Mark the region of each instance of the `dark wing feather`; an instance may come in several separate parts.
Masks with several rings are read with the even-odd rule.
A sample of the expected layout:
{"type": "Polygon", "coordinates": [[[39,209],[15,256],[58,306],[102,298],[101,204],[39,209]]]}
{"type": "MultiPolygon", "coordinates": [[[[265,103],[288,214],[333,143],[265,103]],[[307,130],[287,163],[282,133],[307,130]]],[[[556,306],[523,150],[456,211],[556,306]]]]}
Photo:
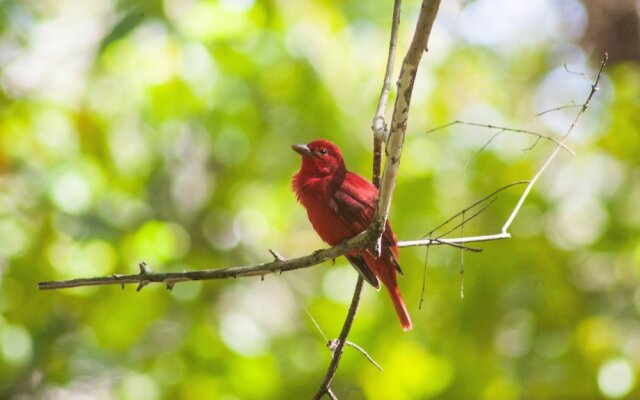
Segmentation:
{"type": "Polygon", "coordinates": [[[375,275],[367,265],[364,259],[361,257],[350,255],[344,255],[351,264],[360,274],[364,279],[366,281],[378,290],[380,286],[378,280],[375,275]]]}

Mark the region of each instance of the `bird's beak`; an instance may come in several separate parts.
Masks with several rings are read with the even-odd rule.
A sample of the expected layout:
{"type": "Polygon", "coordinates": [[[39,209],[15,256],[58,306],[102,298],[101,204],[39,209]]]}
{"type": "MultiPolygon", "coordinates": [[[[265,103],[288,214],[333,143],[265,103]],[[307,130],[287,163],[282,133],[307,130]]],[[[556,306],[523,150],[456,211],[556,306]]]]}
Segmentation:
{"type": "Polygon", "coordinates": [[[303,156],[311,156],[312,154],[311,150],[309,149],[307,145],[303,144],[295,144],[291,146],[292,149],[298,153],[303,156]]]}

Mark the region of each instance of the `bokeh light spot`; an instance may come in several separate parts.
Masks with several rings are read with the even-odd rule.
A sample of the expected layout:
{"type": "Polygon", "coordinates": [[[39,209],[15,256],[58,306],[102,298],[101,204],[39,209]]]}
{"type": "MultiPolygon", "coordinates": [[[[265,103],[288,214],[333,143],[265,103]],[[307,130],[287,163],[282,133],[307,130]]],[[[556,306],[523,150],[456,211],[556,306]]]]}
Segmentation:
{"type": "Polygon", "coordinates": [[[620,398],[627,395],[633,388],[635,384],[635,372],[631,363],[625,359],[613,359],[607,361],[599,367],[597,378],[598,386],[602,394],[610,398],[620,398]]]}
{"type": "Polygon", "coordinates": [[[221,338],[228,347],[234,351],[245,356],[253,357],[263,354],[267,349],[267,340],[264,334],[259,328],[255,321],[243,314],[237,313],[228,313],[222,318],[220,329],[221,338]]]}
{"type": "Polygon", "coordinates": [[[159,391],[154,381],[149,376],[133,372],[129,372],[123,377],[121,388],[122,398],[125,400],[153,400],[159,398],[159,391]]]}
{"type": "Polygon", "coordinates": [[[0,219],[0,257],[10,257],[19,255],[24,251],[28,244],[29,238],[28,234],[22,226],[13,219],[6,218],[8,219],[0,219]]]}
{"type": "Polygon", "coordinates": [[[18,325],[5,325],[0,327],[0,350],[2,354],[2,357],[6,362],[14,364],[24,364],[29,361],[32,355],[32,341],[29,332],[24,328],[18,325]]]}
{"type": "Polygon", "coordinates": [[[326,296],[337,303],[345,304],[349,304],[351,300],[353,291],[353,287],[357,278],[357,272],[350,266],[334,266],[325,275],[323,281],[323,291],[326,296]]]}
{"type": "Polygon", "coordinates": [[[55,180],[51,189],[51,198],[56,207],[62,211],[72,214],[80,214],[86,211],[90,208],[92,201],[92,194],[91,187],[85,178],[79,172],[73,171],[67,171],[61,175],[55,180]]]}

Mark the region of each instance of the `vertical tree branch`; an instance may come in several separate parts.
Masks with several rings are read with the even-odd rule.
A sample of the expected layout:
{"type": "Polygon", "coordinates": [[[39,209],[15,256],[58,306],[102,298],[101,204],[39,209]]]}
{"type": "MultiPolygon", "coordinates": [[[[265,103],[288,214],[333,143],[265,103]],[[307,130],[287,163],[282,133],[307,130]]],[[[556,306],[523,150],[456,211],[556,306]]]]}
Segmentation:
{"type": "Polygon", "coordinates": [[[333,353],[331,362],[326,373],[323,381],[319,389],[313,397],[314,400],[320,399],[325,394],[329,395],[331,399],[332,393],[330,387],[332,380],[336,373],[344,348],[345,343],[353,323],[358,308],[364,281],[360,274],[358,274],[358,278],[349,310],[340,334],[337,345],[333,353]]]}
{"type": "Polygon", "coordinates": [[[427,49],[428,42],[434,21],[440,5],[440,0],[423,0],[412,42],[403,61],[397,84],[397,95],[392,116],[391,127],[386,148],[386,162],[382,178],[380,195],[378,201],[377,209],[373,224],[375,231],[378,235],[378,251],[380,248],[379,243],[389,212],[392,196],[396,181],[402,149],[406,132],[412,93],[418,67],[424,53],[427,49]]]}
{"type": "Polygon", "coordinates": [[[401,0],[394,0],[394,6],[389,48],[387,61],[384,80],[375,116],[374,117],[372,126],[374,143],[373,148],[373,169],[372,182],[378,189],[380,186],[380,177],[382,161],[382,143],[386,140],[387,132],[387,126],[385,121],[385,117],[391,85],[397,45],[397,33],[400,21],[401,0]]]}
{"type": "MultiPolygon", "coordinates": [[[[400,20],[400,12],[401,0],[394,0],[394,5],[388,57],[383,84],[372,126],[374,140],[372,182],[378,188],[380,188],[380,175],[382,160],[382,144],[385,139],[387,127],[384,118],[387,107],[393,72],[397,43],[397,33],[400,20]]],[[[357,311],[362,293],[364,280],[359,273],[354,291],[351,304],[346,318],[335,348],[332,354],[332,359],[321,385],[312,399],[319,399],[325,394],[331,399],[337,398],[332,391],[330,385],[337,371],[341,357],[357,311]]]]}

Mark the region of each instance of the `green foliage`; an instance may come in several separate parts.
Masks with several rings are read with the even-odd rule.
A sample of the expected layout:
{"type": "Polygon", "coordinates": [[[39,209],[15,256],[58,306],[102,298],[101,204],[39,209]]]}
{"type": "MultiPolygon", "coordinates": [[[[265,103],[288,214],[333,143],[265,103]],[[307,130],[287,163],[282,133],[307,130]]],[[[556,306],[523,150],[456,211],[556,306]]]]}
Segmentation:
{"type": "MultiPolygon", "coordinates": [[[[99,287],[48,292],[36,291],[38,281],[136,272],[142,259],[159,272],[267,262],[270,248],[289,258],[323,247],[289,188],[300,161],[288,146],[323,136],[340,145],[350,168],[368,177],[371,166],[371,122],[383,77],[392,2],[166,1],[135,2],[1,2],[0,12],[0,398],[9,398],[226,399],[307,398],[316,390],[331,356],[323,339],[338,336],[357,276],[345,261],[265,278],[178,284],[172,292],[152,285],[137,293],[134,287],[99,287]]],[[[530,196],[511,229],[511,240],[483,244],[479,255],[448,248],[429,249],[424,300],[420,309],[425,248],[403,249],[401,288],[415,324],[413,331],[403,334],[385,293],[366,289],[350,340],[364,348],[385,369],[382,373],[349,346],[333,385],[340,398],[401,399],[427,398],[460,399],[638,397],[639,346],[640,204],[640,66],[620,63],[608,69],[599,94],[569,141],[577,156],[562,153],[530,196]]],[[[466,10],[443,9],[418,77],[391,219],[400,239],[419,239],[448,217],[504,185],[531,178],[553,147],[544,140],[526,153],[536,138],[506,131],[479,152],[496,131],[460,125],[426,134],[427,130],[457,119],[534,130],[560,138],[578,109],[570,108],[535,117],[539,111],[582,101],[590,89],[594,70],[588,67],[584,51],[559,31],[521,47],[517,36],[493,45],[460,35],[456,13],[471,13],[485,2],[473,0],[466,10]],[[563,64],[589,75],[589,79],[566,71],[563,64]]],[[[488,210],[454,234],[477,235],[499,232],[524,187],[518,186],[503,192],[488,210]]],[[[404,4],[399,54],[407,47],[418,6],[416,1],[404,4]]]]}

